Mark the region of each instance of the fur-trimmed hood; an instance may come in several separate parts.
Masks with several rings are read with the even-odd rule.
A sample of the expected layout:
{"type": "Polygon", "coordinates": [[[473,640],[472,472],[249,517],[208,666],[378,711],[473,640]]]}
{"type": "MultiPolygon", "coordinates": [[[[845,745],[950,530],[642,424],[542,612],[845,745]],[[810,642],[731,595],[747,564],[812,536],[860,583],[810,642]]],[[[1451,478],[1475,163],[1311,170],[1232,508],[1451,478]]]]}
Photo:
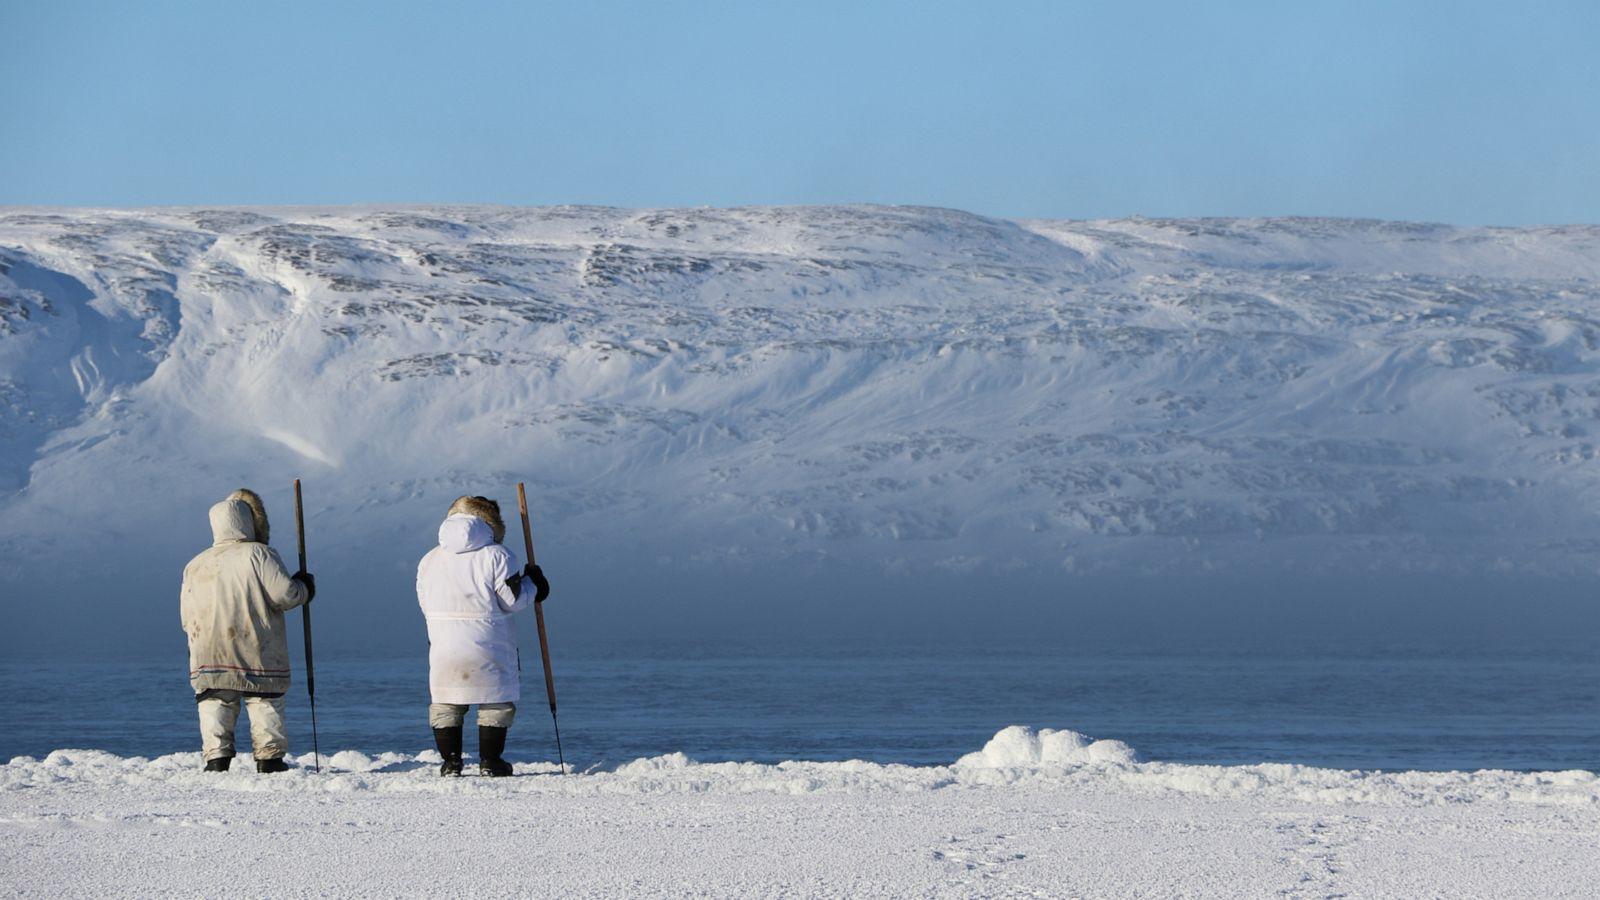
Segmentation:
{"type": "Polygon", "coordinates": [[[470,515],[462,514],[452,514],[442,523],[438,532],[438,545],[450,553],[469,553],[490,545],[494,543],[489,525],[482,520],[470,515]]]}
{"type": "Polygon", "coordinates": [[[270,544],[270,532],[269,521],[261,497],[253,491],[247,488],[241,488],[229,494],[226,500],[243,502],[249,507],[254,528],[253,540],[265,544],[270,544]]]}
{"type": "Polygon", "coordinates": [[[254,529],[252,512],[245,502],[231,498],[219,502],[211,507],[208,514],[212,532],[214,545],[244,542],[258,542],[254,529]]]}
{"type": "Polygon", "coordinates": [[[494,544],[504,543],[505,527],[497,502],[481,496],[462,496],[453,502],[447,513],[447,517],[457,515],[465,515],[474,517],[486,523],[492,531],[494,544]]]}

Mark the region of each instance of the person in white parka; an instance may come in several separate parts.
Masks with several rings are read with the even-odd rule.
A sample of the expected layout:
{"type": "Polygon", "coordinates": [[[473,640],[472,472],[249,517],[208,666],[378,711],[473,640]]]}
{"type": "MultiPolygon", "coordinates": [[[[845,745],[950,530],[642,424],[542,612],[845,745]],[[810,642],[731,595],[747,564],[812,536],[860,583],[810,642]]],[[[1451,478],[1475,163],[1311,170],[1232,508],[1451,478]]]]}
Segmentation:
{"type": "Polygon", "coordinates": [[[503,759],[506,738],[520,695],[520,661],[513,615],[547,598],[550,588],[539,566],[530,564],[518,570],[516,557],[501,544],[505,531],[497,503],[486,498],[465,496],[455,500],[438,532],[438,544],[420,560],[416,581],[418,600],[427,624],[430,647],[430,722],[442,760],[440,775],[459,775],[462,770],[462,735],[467,706],[478,705],[480,772],[492,776],[512,775],[512,766],[503,759]]]}

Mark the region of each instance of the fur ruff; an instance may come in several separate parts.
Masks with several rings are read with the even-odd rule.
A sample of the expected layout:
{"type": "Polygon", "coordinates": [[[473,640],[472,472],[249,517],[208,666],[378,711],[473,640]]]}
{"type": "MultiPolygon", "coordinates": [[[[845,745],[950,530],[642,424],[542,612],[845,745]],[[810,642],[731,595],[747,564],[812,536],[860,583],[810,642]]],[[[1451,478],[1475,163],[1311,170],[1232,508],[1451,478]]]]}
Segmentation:
{"type": "Polygon", "coordinates": [[[236,500],[245,503],[250,509],[255,535],[254,540],[259,543],[270,544],[270,530],[268,517],[261,497],[253,491],[247,488],[240,488],[229,495],[225,500],[236,500]]]}
{"type": "Polygon", "coordinates": [[[446,515],[464,514],[480,519],[491,527],[495,544],[504,543],[505,527],[498,503],[483,496],[462,496],[453,502],[446,515]]]}

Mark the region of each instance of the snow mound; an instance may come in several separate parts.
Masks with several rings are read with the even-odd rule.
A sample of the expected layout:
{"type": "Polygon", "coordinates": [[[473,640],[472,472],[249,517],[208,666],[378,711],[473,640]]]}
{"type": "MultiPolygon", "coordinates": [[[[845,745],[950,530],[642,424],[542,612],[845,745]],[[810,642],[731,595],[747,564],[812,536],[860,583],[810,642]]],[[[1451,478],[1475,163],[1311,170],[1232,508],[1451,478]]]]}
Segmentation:
{"type": "Polygon", "coordinates": [[[662,771],[684,769],[698,764],[694,760],[679,751],[669,754],[646,758],[641,758],[618,767],[617,773],[629,775],[640,775],[662,771]]]}
{"type": "Polygon", "coordinates": [[[261,777],[245,764],[223,775],[202,773],[199,753],[179,753],[149,759],[89,750],[57,750],[41,760],[24,756],[0,766],[0,793],[75,787],[97,790],[117,786],[183,791],[293,794],[452,794],[492,796],[527,794],[564,796],[690,794],[910,793],[953,790],[1072,791],[1129,795],[1176,794],[1227,799],[1256,799],[1338,805],[1369,804],[1412,806],[1500,803],[1594,807],[1600,804],[1600,775],[1590,771],[1540,772],[1387,772],[1327,769],[1272,763],[1244,766],[1219,766],[1143,761],[1129,745],[1116,740],[1092,740],[1074,731],[1010,726],[998,732],[983,748],[947,766],[911,766],[851,760],[842,762],[790,761],[773,764],[746,762],[698,762],[678,752],[563,777],[556,763],[517,763],[517,779],[438,778],[436,753],[369,755],[347,749],[324,758],[320,775],[311,771],[311,753],[294,758],[297,767],[282,775],[261,777]]]}
{"type": "Polygon", "coordinates": [[[1141,761],[1135,750],[1121,741],[1111,740],[1092,741],[1080,733],[1068,730],[1043,729],[1037,732],[1027,727],[1014,725],[1001,730],[980,751],[963,756],[954,764],[959,768],[980,768],[995,769],[1061,767],[1100,764],[1131,764],[1141,761]]]}

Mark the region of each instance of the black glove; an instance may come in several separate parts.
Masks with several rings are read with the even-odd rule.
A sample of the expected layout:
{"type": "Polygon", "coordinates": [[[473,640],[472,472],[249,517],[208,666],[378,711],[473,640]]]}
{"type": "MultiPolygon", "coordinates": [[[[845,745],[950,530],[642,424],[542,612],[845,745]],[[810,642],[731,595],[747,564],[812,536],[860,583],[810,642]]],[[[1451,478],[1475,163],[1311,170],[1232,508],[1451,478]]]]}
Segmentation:
{"type": "Polygon", "coordinates": [[[315,577],[309,573],[300,573],[298,572],[290,577],[304,586],[307,592],[306,603],[310,603],[315,596],[316,592],[315,577]]]}
{"type": "Polygon", "coordinates": [[[536,588],[535,603],[543,602],[550,595],[550,586],[540,567],[531,563],[524,567],[523,574],[532,580],[536,588]]]}

